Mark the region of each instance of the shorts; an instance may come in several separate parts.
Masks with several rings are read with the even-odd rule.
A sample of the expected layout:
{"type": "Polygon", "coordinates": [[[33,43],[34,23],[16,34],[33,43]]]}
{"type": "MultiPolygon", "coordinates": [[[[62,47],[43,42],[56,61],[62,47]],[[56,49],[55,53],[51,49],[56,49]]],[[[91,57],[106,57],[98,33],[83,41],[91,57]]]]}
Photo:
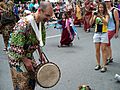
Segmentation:
{"type": "Polygon", "coordinates": [[[93,40],[94,43],[108,43],[108,33],[94,33],[93,40]]]}
{"type": "Polygon", "coordinates": [[[110,41],[115,34],[115,30],[111,31],[108,31],[108,38],[109,42],[108,42],[107,46],[111,46],[111,42],[110,41]]]}

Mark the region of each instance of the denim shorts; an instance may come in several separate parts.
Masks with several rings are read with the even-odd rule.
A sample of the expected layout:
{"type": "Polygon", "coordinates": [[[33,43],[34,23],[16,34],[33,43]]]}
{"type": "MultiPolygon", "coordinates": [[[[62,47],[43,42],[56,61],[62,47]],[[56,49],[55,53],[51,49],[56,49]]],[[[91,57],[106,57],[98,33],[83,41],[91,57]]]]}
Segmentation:
{"type": "Polygon", "coordinates": [[[103,33],[99,32],[101,33],[98,32],[96,33],[94,33],[93,40],[94,43],[108,43],[108,33],[103,33]]]}

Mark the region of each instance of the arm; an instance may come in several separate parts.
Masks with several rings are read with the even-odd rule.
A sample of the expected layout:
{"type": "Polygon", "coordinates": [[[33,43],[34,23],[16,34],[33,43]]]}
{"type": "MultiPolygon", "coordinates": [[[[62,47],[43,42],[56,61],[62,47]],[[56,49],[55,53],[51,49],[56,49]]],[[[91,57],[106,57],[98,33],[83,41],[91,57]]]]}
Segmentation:
{"type": "Polygon", "coordinates": [[[102,22],[106,25],[108,24],[109,16],[110,15],[107,15],[104,17],[100,15],[96,15],[101,18],[102,22]]]}
{"type": "Polygon", "coordinates": [[[92,14],[92,16],[89,22],[90,26],[91,24],[92,26],[95,21],[96,17],[97,16],[92,14]]]}
{"type": "Polygon", "coordinates": [[[115,30],[116,28],[116,32],[115,37],[117,38],[118,37],[119,27],[119,15],[117,10],[115,8],[114,13],[115,18],[114,16],[116,24],[115,30]]]}

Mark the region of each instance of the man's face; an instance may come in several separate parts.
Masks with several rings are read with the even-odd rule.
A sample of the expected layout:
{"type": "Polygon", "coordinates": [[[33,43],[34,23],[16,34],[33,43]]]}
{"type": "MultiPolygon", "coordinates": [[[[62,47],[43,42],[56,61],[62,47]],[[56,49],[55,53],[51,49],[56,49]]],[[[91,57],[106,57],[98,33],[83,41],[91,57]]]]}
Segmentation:
{"type": "Polygon", "coordinates": [[[111,6],[111,1],[105,1],[105,3],[107,7],[111,6]]]}
{"type": "Polygon", "coordinates": [[[51,20],[50,19],[53,14],[53,11],[51,7],[47,7],[46,10],[42,11],[41,20],[44,22],[49,21],[47,20],[51,20]]]}

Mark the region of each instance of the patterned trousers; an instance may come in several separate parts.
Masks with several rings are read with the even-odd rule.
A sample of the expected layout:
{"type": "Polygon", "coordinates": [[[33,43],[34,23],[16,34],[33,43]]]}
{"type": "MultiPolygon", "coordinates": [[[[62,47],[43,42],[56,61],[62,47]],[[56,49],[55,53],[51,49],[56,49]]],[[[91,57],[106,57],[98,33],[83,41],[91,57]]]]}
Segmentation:
{"type": "Polygon", "coordinates": [[[14,90],[34,90],[35,86],[35,79],[29,77],[32,76],[27,72],[17,72],[15,69],[11,68],[12,79],[13,81],[14,90]]]}

